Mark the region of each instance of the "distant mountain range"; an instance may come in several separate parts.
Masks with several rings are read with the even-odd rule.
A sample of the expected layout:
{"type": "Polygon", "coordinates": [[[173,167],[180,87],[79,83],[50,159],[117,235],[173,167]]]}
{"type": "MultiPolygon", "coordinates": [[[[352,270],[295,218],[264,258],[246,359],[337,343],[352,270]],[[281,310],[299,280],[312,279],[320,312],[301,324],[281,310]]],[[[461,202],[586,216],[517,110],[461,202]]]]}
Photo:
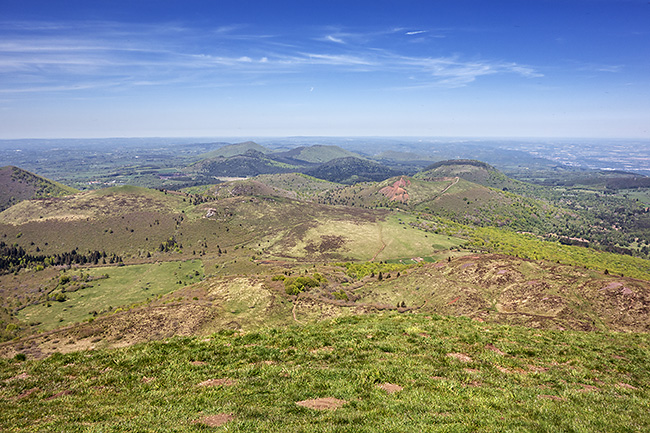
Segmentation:
{"type": "Polygon", "coordinates": [[[250,177],[262,174],[272,174],[296,172],[305,173],[317,178],[334,182],[349,184],[364,181],[378,181],[402,173],[385,165],[371,161],[360,155],[332,145],[318,145],[298,147],[287,151],[275,152],[251,141],[224,146],[203,156],[204,158],[188,167],[188,171],[204,177],[250,177]]]}

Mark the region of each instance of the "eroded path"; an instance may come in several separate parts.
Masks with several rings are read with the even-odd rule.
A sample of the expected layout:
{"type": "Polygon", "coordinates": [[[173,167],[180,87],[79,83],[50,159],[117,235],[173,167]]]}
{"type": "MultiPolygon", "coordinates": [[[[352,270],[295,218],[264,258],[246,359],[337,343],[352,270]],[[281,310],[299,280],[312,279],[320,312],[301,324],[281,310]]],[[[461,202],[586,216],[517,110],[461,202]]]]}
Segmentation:
{"type": "Polygon", "coordinates": [[[440,193],[436,199],[440,198],[443,194],[447,192],[450,188],[459,182],[459,177],[455,177],[455,178],[454,182],[453,182],[440,192],[440,193]]]}
{"type": "Polygon", "coordinates": [[[382,244],[380,248],[370,260],[370,262],[373,262],[381,252],[385,249],[386,245],[386,244],[383,239],[382,231],[382,227],[380,223],[379,225],[379,237],[380,241],[382,244]]]}

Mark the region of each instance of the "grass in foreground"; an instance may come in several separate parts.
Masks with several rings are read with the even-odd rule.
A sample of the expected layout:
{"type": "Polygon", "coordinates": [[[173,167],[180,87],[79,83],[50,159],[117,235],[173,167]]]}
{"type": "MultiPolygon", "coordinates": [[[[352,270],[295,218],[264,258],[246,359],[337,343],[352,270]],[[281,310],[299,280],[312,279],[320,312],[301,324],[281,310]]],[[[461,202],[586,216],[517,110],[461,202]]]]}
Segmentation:
{"type": "Polygon", "coordinates": [[[351,317],[304,326],[245,333],[222,332],[208,339],[180,338],[114,350],[102,350],[53,356],[41,361],[0,360],[0,430],[12,431],[204,431],[211,420],[233,418],[218,429],[237,432],[334,431],[366,432],[477,431],[649,431],[650,338],[644,334],[612,334],[545,331],[483,324],[465,319],[434,316],[389,314],[351,317]],[[335,410],[314,410],[295,403],[315,398],[331,398],[342,406],[335,410]]]}

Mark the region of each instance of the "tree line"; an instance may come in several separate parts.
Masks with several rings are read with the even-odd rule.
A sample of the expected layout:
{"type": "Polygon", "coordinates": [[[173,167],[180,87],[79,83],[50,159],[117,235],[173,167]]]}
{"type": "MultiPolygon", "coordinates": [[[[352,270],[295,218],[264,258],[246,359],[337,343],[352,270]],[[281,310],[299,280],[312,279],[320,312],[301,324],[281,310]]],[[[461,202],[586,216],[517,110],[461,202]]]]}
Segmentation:
{"type": "Polygon", "coordinates": [[[74,264],[82,265],[93,264],[122,263],[122,258],[116,254],[109,255],[104,251],[89,251],[86,253],[81,253],[76,249],[71,251],[58,254],[48,255],[31,254],[25,251],[21,246],[13,245],[9,245],[4,242],[0,241],[0,274],[4,274],[16,272],[24,268],[43,268],[49,266],[70,266],[74,264]]]}

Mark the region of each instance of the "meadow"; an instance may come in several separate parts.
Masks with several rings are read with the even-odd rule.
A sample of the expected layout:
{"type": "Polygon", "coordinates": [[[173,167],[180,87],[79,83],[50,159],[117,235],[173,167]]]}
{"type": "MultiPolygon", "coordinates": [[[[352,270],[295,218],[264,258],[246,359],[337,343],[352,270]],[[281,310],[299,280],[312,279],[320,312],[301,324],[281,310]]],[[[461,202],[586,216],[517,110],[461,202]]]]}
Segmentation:
{"type": "Polygon", "coordinates": [[[650,341],[647,334],[558,332],[481,323],[464,318],[392,313],[340,318],[307,325],[265,328],[252,332],[221,331],[206,338],[176,338],[118,349],[56,354],[43,360],[0,359],[0,429],[9,432],[46,431],[56,432],[127,431],[193,432],[221,425],[220,431],[263,432],[419,432],[423,431],[460,432],[565,432],[640,432],[649,430],[650,341]]]}
{"type": "Polygon", "coordinates": [[[135,304],[139,304],[171,292],[194,282],[200,281],[203,276],[203,264],[199,259],[180,262],[165,262],[117,267],[99,267],[70,271],[63,274],[72,280],[66,286],[57,288],[54,293],[62,293],[66,299],[61,302],[54,300],[28,306],[20,311],[18,317],[25,322],[41,322],[35,328],[39,330],[48,330],[91,319],[99,314],[119,311],[135,304]],[[86,283],[81,282],[76,285],[86,287],[73,291],[69,291],[81,274],[95,278],[86,283]]]}

